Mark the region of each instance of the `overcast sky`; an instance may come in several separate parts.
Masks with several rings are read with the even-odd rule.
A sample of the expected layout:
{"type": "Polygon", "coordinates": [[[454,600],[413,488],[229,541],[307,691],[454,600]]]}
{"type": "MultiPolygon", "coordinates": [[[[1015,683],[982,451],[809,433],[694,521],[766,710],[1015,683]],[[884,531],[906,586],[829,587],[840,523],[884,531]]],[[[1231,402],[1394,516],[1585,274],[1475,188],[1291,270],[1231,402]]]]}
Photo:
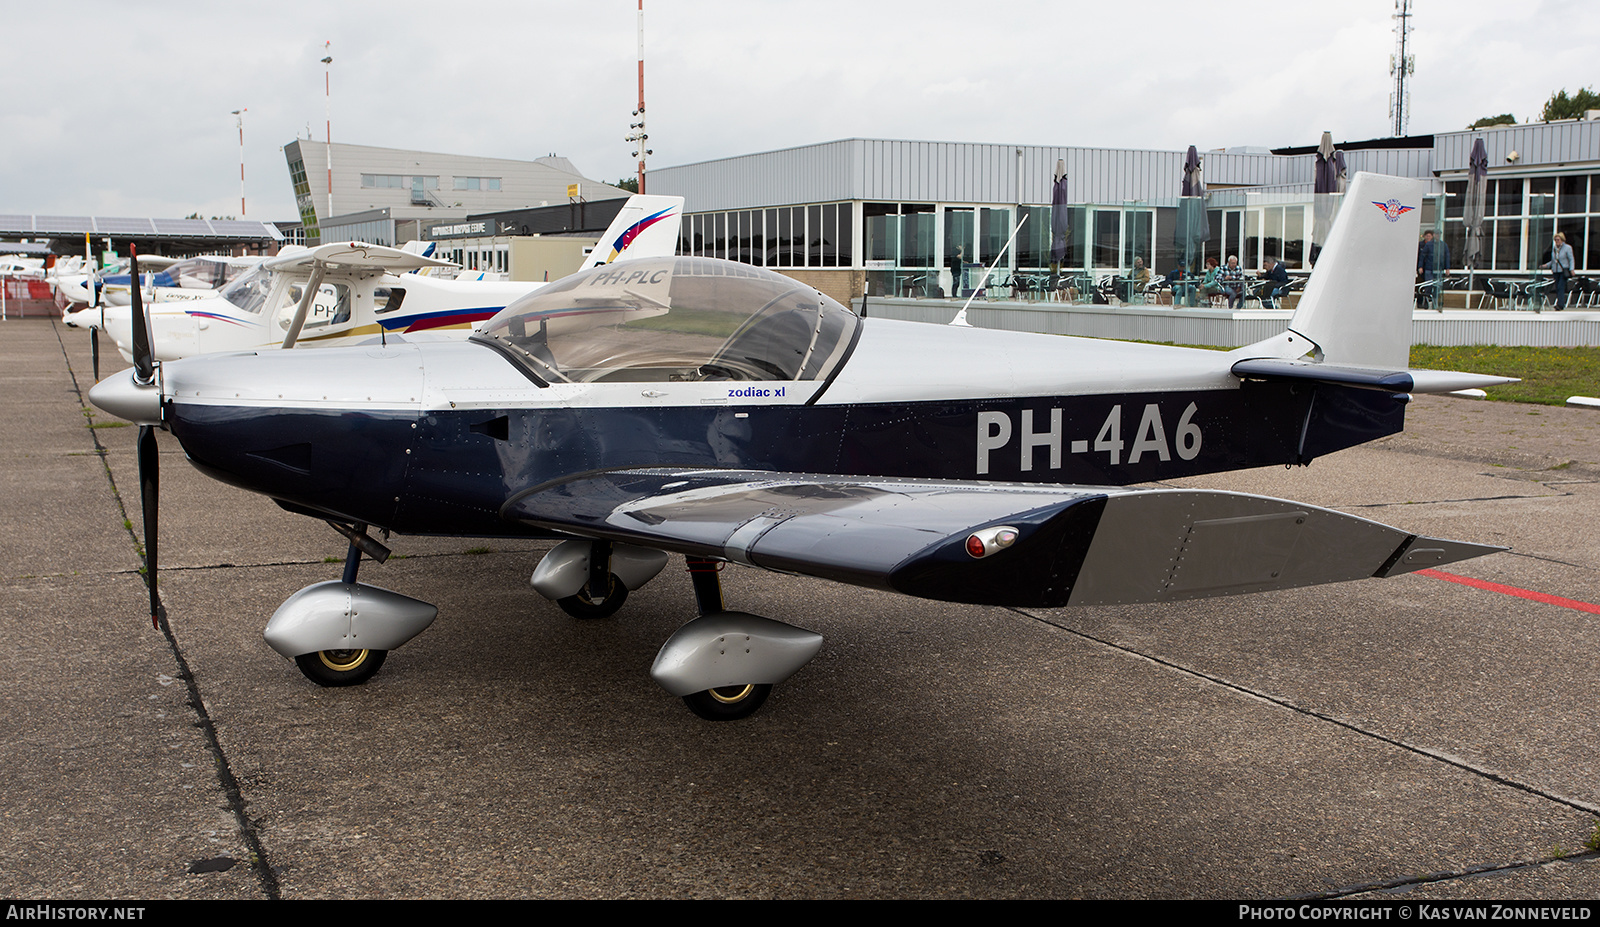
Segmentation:
{"type": "MultiPolygon", "coordinates": [[[[282,146],[307,132],[324,136],[324,43],[331,40],[333,142],[521,159],[554,153],[569,157],[588,178],[610,182],[634,172],[626,135],[636,101],[636,0],[422,2],[147,2],[81,0],[69,6],[3,0],[10,92],[0,108],[0,213],[121,216],[237,215],[239,151],[233,110],[244,106],[247,216],[267,220],[297,218],[282,146]]],[[[645,38],[651,165],[660,167],[848,137],[870,137],[1165,149],[1313,145],[1325,128],[1338,140],[1387,136],[1394,0],[1327,2],[1104,2],[829,0],[645,0],[645,38]]],[[[1461,129],[1480,116],[1512,112],[1520,122],[1536,115],[1553,90],[1600,86],[1600,3],[1566,0],[1514,5],[1497,0],[1414,0],[1412,134],[1461,129]]]]}

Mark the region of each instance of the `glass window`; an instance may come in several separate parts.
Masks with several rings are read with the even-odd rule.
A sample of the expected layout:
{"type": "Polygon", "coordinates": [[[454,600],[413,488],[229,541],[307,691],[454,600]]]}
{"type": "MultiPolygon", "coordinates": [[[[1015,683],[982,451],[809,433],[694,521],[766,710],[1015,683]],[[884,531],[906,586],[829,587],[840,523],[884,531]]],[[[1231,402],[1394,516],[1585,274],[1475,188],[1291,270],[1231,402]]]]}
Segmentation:
{"type": "Polygon", "coordinates": [[[903,267],[930,268],[937,266],[937,245],[934,234],[934,206],[930,204],[901,204],[902,222],[902,240],[900,262],[903,267]]]}
{"type": "Polygon", "coordinates": [[[791,267],[794,263],[792,221],[793,210],[789,208],[782,208],[777,210],[778,220],[775,249],[775,266],[786,267],[791,267]]]}
{"type": "Polygon", "coordinates": [[[1262,266],[1261,250],[1262,238],[1262,209],[1246,209],[1245,214],[1245,232],[1243,249],[1239,255],[1241,267],[1253,268],[1262,266]]]}
{"type": "Polygon", "coordinates": [[[780,209],[766,209],[764,217],[764,235],[762,247],[762,266],[780,266],[778,261],[779,245],[778,230],[780,209]]]}
{"type": "Polygon", "coordinates": [[[1154,262],[1154,213],[1148,210],[1126,211],[1124,218],[1124,229],[1123,266],[1131,268],[1136,258],[1142,259],[1148,269],[1154,262]]]}
{"type": "Polygon", "coordinates": [[[1116,268],[1120,265],[1121,212],[1113,210],[1095,210],[1094,215],[1094,244],[1093,265],[1097,268],[1116,268]]]}
{"type": "MultiPolygon", "coordinates": [[[[1012,209],[986,207],[979,210],[978,237],[976,254],[969,249],[968,261],[985,265],[992,263],[1004,247],[1012,232],[1012,209]]],[[[1046,214],[1044,218],[1048,219],[1048,207],[1040,207],[1046,214]]],[[[1037,220],[1028,219],[1030,225],[1037,220]]]]}
{"type": "Polygon", "coordinates": [[[842,361],[858,321],[854,314],[823,294],[788,277],[738,263],[699,258],[651,258],[617,263],[575,274],[517,300],[488,322],[472,339],[495,344],[546,382],[610,382],[814,380],[825,377],[842,361]]]}
{"type": "Polygon", "coordinates": [[[1575,177],[1564,177],[1560,179],[1558,202],[1557,206],[1559,213],[1568,215],[1584,213],[1588,195],[1588,179],[1585,175],[1575,177]]]}
{"type": "Polygon", "coordinates": [[[220,295],[242,310],[259,315],[265,305],[273,284],[274,277],[258,263],[221,290],[220,295]]]}
{"type": "Polygon", "coordinates": [[[1518,219],[1496,221],[1492,223],[1486,222],[1486,226],[1492,224],[1494,228],[1494,268],[1498,270],[1515,270],[1521,268],[1522,242],[1522,221],[1518,219]]]}
{"type": "MultiPolygon", "coordinates": [[[[347,322],[350,317],[350,289],[346,284],[321,283],[308,310],[302,331],[306,332],[347,322]]],[[[287,293],[278,311],[280,328],[286,331],[297,312],[299,304],[304,295],[306,282],[294,282],[289,285],[287,293]]]]}
{"type": "Polygon", "coordinates": [[[1466,181],[1452,181],[1445,184],[1446,192],[1446,219],[1454,218],[1458,219],[1464,216],[1465,201],[1467,185],[1466,181]]]}
{"type": "Polygon", "coordinates": [[[844,203],[839,205],[839,220],[837,236],[837,254],[838,266],[845,267],[853,266],[854,261],[853,240],[853,211],[850,204],[844,203]]]}
{"type": "Polygon", "coordinates": [[[1520,216],[1523,211],[1523,189],[1524,183],[1522,179],[1503,179],[1492,182],[1489,194],[1492,204],[1493,216],[1520,216]]]}
{"type": "Polygon", "coordinates": [[[977,259],[975,247],[976,241],[976,214],[972,208],[948,208],[944,214],[944,244],[942,250],[947,268],[959,252],[961,264],[975,263],[977,259]]]}
{"type": "Polygon", "coordinates": [[[835,204],[826,204],[821,207],[821,232],[820,236],[821,256],[821,264],[825,267],[838,267],[837,230],[839,222],[839,207],[835,204]]]}
{"type": "Polygon", "coordinates": [[[1300,268],[1304,267],[1305,247],[1305,206],[1289,206],[1284,209],[1283,242],[1283,251],[1281,258],[1289,268],[1300,268]]]}

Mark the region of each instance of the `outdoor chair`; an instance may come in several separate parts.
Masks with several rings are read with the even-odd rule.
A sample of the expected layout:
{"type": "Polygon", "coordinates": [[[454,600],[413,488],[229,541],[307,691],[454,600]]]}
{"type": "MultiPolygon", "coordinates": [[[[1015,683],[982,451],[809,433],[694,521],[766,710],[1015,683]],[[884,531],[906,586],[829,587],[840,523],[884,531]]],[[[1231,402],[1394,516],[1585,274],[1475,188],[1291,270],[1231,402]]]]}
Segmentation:
{"type": "Polygon", "coordinates": [[[1489,301],[1492,309],[1506,308],[1511,302],[1514,297],[1512,281],[1502,278],[1489,278],[1484,281],[1484,295],[1480,302],[1480,309],[1484,301],[1489,301]]]}
{"type": "Polygon", "coordinates": [[[1519,288],[1519,297],[1526,307],[1536,312],[1543,311],[1546,296],[1553,284],[1551,278],[1537,278],[1521,284],[1519,288]]]}

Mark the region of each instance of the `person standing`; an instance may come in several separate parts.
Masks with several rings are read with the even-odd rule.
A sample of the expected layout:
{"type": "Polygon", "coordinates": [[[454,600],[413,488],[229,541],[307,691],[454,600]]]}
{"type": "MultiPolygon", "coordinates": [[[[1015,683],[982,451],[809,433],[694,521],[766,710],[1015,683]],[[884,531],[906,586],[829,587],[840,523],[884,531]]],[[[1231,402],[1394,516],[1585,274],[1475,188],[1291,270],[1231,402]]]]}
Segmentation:
{"type": "Polygon", "coordinates": [[[1567,243],[1563,233],[1557,232],[1554,236],[1550,262],[1545,265],[1551,269],[1554,286],[1556,312],[1565,309],[1567,280],[1575,270],[1575,259],[1573,249],[1567,243]]]}
{"type": "MultiPolygon", "coordinates": [[[[1431,283],[1442,278],[1448,269],[1450,260],[1448,250],[1442,242],[1436,241],[1434,231],[1430,229],[1425,231],[1418,247],[1417,272],[1419,283],[1431,283]]],[[[1435,286],[1418,288],[1417,303],[1420,308],[1429,308],[1428,304],[1437,294],[1439,286],[1435,286]]]]}
{"type": "Polygon", "coordinates": [[[957,246],[947,259],[947,264],[952,280],[951,298],[960,298],[965,286],[964,246],[957,246]]]}
{"type": "Polygon", "coordinates": [[[1289,282],[1287,272],[1283,265],[1273,257],[1269,256],[1265,260],[1266,266],[1262,278],[1262,304],[1265,309],[1276,309],[1275,300],[1282,295],[1289,282]]]}

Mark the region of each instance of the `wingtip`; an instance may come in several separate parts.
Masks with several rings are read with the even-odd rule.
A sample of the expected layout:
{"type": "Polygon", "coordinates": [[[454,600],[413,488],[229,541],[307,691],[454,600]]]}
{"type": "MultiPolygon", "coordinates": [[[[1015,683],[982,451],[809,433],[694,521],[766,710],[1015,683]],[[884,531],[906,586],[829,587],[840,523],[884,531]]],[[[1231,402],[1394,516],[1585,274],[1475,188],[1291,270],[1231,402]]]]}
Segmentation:
{"type": "Polygon", "coordinates": [[[1413,536],[1398,548],[1393,555],[1374,575],[1380,578],[1386,578],[1509,550],[1507,547],[1481,544],[1422,536],[1413,536]]]}

